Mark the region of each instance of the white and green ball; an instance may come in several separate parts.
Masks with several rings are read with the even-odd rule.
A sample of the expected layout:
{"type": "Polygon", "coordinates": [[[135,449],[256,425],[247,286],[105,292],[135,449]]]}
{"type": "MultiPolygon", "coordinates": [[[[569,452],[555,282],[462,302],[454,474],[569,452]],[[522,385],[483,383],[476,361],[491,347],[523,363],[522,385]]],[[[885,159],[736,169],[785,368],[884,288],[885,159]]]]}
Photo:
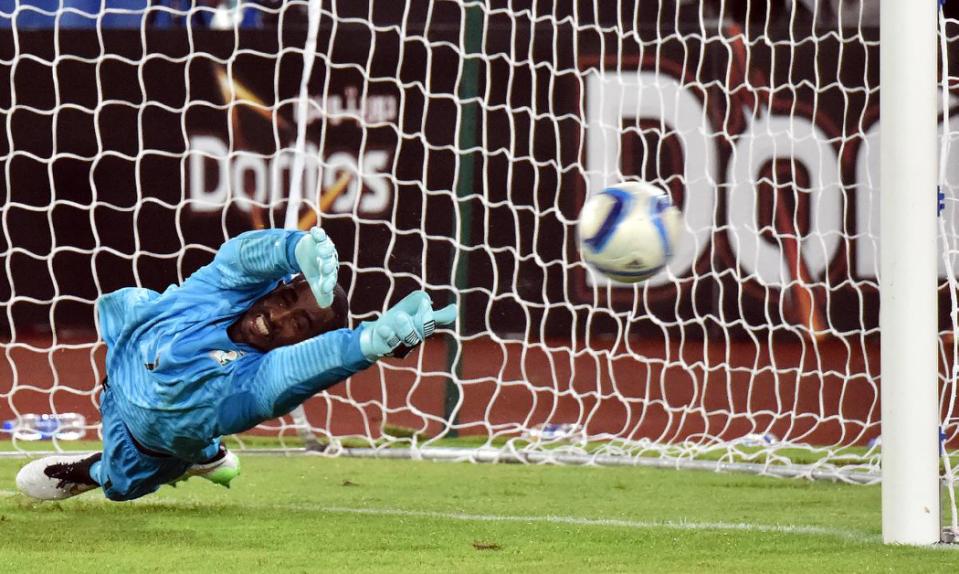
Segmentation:
{"type": "Polygon", "coordinates": [[[651,277],[663,269],[669,261],[681,236],[682,230],[682,214],[672,203],[668,192],[648,182],[632,181],[614,185],[588,197],[580,215],[578,226],[578,243],[582,258],[595,269],[613,280],[626,283],[636,283],[651,277]]]}

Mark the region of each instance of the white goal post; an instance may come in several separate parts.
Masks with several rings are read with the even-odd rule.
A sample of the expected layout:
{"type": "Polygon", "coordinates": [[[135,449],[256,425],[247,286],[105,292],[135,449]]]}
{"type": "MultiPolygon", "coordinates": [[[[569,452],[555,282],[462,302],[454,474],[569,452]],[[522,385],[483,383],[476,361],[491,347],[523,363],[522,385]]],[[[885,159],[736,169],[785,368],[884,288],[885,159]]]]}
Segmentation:
{"type": "Polygon", "coordinates": [[[940,540],[938,356],[937,245],[937,203],[932,200],[932,191],[938,189],[937,87],[938,11],[935,2],[904,3],[893,0],[881,0],[881,104],[882,130],[881,159],[881,293],[882,381],[882,479],[883,539],[890,543],[931,544],[940,540]]]}
{"type": "Polygon", "coordinates": [[[958,531],[951,452],[958,444],[955,258],[959,257],[959,128],[955,99],[958,23],[930,2],[883,1],[880,31],[873,0],[659,0],[636,2],[509,0],[310,1],[222,3],[77,0],[58,12],[39,0],[0,0],[0,159],[0,257],[6,276],[0,283],[0,423],[0,454],[36,450],[35,438],[61,450],[83,416],[88,440],[96,438],[105,349],[96,332],[95,301],[104,294],[131,284],[161,290],[206,264],[224,241],[252,228],[324,226],[338,246],[353,325],[372,318],[413,289],[426,289],[438,304],[458,303],[459,320],[405,360],[387,360],[305,403],[303,409],[230,440],[236,448],[301,451],[305,443],[325,449],[325,454],[477,461],[628,465],[737,471],[883,485],[884,537],[887,542],[925,544],[939,540],[942,515],[951,534],[958,531]],[[685,234],[666,270],[637,287],[611,283],[583,264],[575,249],[576,215],[589,193],[630,177],[666,187],[684,214],[685,234]],[[933,193],[942,190],[938,220],[933,193]]]}

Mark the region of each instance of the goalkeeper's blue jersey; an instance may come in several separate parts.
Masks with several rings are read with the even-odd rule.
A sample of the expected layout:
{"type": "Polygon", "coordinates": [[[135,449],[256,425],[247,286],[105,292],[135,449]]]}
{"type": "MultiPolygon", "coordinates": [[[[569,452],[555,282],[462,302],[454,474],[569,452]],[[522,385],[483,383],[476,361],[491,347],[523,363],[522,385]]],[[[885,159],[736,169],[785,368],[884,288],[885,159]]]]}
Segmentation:
{"type": "Polygon", "coordinates": [[[195,462],[206,460],[215,452],[217,436],[242,431],[245,424],[284,414],[297,405],[283,398],[291,382],[308,381],[314,385],[322,378],[331,384],[370,364],[359,350],[359,332],[343,328],[294,345],[263,353],[247,345],[232,342],[226,329],[255,302],[299,270],[293,250],[303,233],[277,230],[247,232],[223,245],[212,263],[200,269],[179,286],[171,286],[162,293],[142,288],[126,288],[106,295],[98,301],[99,331],[108,348],[106,363],[108,386],[117,396],[117,410],[135,438],[147,448],[195,462]]]}

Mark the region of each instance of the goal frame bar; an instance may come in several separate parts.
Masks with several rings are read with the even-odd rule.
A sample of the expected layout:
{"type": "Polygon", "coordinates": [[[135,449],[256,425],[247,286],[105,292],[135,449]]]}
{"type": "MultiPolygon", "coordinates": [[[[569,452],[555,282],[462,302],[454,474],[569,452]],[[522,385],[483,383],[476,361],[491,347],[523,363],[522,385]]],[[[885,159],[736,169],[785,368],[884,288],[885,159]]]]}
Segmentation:
{"type": "Polygon", "coordinates": [[[937,187],[937,2],[930,0],[915,2],[881,0],[880,51],[881,187],[880,326],[882,340],[881,359],[882,474],[882,534],[885,543],[925,545],[940,541],[939,433],[938,428],[937,187]]]}

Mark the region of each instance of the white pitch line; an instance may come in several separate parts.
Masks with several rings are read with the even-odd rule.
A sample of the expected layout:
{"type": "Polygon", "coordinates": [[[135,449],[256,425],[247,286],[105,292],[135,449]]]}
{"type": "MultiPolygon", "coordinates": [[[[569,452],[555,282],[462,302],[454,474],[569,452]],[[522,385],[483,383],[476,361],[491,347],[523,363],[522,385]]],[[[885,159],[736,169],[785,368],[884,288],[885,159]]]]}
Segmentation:
{"type": "MultiPolygon", "coordinates": [[[[556,515],[500,515],[408,510],[388,508],[317,507],[306,504],[285,505],[250,505],[258,509],[269,508],[281,511],[305,511],[376,516],[393,516],[479,522],[545,523],[594,527],[613,527],[635,529],[667,529],[693,531],[739,531],[780,534],[825,536],[861,542],[876,543],[881,542],[881,537],[860,532],[801,525],[768,525],[739,522],[702,522],[666,520],[660,521],[648,521],[606,518],[590,518],[556,515]]],[[[176,506],[178,501],[150,497],[137,500],[140,504],[159,504],[176,506]]],[[[0,498],[18,495],[16,491],[0,489],[0,498]]],[[[194,508],[197,501],[189,501],[194,508]]],[[[105,504],[113,504],[103,499],[105,504]]]]}
{"type": "Polygon", "coordinates": [[[669,529],[702,531],[717,530],[829,536],[865,542],[878,542],[881,537],[858,532],[811,526],[787,525],[767,525],[744,523],[667,521],[643,521],[607,518],[587,518],[568,516],[537,516],[497,515],[450,513],[382,508],[319,507],[315,510],[322,512],[386,516],[400,516],[483,522],[530,522],[587,526],[632,528],[633,529],[654,529],[665,528],[669,529]]]}
{"type": "MultiPolygon", "coordinates": [[[[374,508],[327,506],[316,506],[306,503],[288,504],[238,504],[237,508],[268,510],[279,512],[310,512],[382,516],[394,516],[476,522],[546,523],[596,527],[615,527],[635,529],[668,529],[698,531],[740,531],[825,536],[861,542],[876,543],[881,541],[881,537],[858,531],[852,531],[813,526],[793,525],[768,525],[739,522],[699,522],[680,520],[647,521],[609,518],[591,518],[556,515],[503,515],[409,510],[393,508],[374,508]]],[[[199,500],[180,501],[163,498],[144,497],[131,502],[135,504],[175,506],[182,502],[195,509],[199,500]]]]}

